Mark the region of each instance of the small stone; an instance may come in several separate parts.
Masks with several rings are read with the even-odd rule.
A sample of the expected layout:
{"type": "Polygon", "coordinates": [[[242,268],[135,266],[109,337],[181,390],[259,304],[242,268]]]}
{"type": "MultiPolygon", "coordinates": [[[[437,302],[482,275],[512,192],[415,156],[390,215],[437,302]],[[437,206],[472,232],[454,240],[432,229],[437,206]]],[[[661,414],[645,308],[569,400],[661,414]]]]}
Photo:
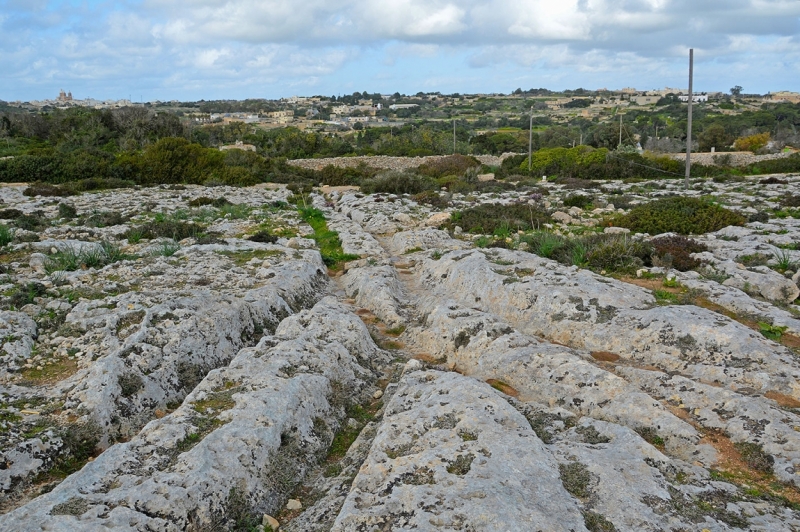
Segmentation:
{"type": "Polygon", "coordinates": [[[299,510],[303,508],[302,504],[299,500],[295,499],[289,499],[287,503],[286,508],[289,510],[299,510]]]}
{"type": "Polygon", "coordinates": [[[373,399],[380,399],[383,395],[383,391],[381,390],[377,390],[373,395],[373,399]]]}
{"type": "Polygon", "coordinates": [[[277,531],[280,525],[278,521],[273,517],[267,514],[264,514],[262,520],[262,526],[266,527],[269,526],[273,531],[273,532],[277,531]]]}
{"type": "Polygon", "coordinates": [[[604,228],[604,234],[625,234],[630,233],[630,229],[626,228],[618,227],[608,227],[604,228]]]}

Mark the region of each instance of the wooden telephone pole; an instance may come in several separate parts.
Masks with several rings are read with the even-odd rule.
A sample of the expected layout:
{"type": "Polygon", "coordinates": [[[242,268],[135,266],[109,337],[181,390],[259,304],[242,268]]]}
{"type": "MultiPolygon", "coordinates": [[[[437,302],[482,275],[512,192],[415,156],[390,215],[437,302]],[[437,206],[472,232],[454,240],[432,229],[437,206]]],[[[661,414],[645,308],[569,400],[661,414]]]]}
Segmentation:
{"type": "Polygon", "coordinates": [[[532,164],[532,123],[534,106],[531,107],[530,118],[529,141],[528,165],[528,170],[530,174],[532,164]]]}
{"type": "Polygon", "coordinates": [[[686,157],[685,168],[685,189],[688,190],[691,165],[692,129],[692,115],[693,93],[693,49],[689,49],[689,76],[688,99],[688,112],[687,135],[686,157]]]}

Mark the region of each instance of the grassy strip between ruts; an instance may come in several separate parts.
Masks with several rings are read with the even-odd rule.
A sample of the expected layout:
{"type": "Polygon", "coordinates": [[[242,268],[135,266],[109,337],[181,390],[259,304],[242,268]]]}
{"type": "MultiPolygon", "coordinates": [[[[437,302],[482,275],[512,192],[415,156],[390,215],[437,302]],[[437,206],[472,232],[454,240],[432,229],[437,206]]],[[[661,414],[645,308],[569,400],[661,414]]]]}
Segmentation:
{"type": "Polygon", "coordinates": [[[325,218],[323,212],[318,209],[311,207],[301,207],[298,210],[302,219],[312,227],[314,233],[311,237],[316,241],[323,259],[328,268],[334,271],[341,269],[342,263],[361,258],[357,255],[343,253],[338,233],[329,229],[325,218]]]}

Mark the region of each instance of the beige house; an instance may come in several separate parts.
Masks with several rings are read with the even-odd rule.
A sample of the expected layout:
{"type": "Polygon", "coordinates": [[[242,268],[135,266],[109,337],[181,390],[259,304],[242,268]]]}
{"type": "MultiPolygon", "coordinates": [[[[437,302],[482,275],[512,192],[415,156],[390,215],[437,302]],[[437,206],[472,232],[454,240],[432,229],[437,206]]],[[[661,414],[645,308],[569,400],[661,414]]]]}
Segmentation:
{"type": "Polygon", "coordinates": [[[774,103],[782,102],[795,103],[800,103],[800,93],[793,92],[787,91],[778,91],[780,92],[772,93],[768,94],[765,99],[770,102],[776,102],[774,103]]]}
{"type": "Polygon", "coordinates": [[[631,96],[629,101],[633,104],[638,105],[643,105],[641,106],[655,104],[661,97],[657,95],[639,95],[637,96],[631,96]]]}

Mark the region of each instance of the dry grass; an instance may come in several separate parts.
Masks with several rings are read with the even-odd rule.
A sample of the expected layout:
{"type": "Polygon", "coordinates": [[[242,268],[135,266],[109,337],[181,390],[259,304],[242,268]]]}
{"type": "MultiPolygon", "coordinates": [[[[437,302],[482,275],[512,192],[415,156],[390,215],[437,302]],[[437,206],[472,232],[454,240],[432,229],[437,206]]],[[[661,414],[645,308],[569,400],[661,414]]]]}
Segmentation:
{"type": "Polygon", "coordinates": [[[79,368],[77,360],[67,358],[51,359],[52,364],[46,365],[40,365],[41,369],[37,369],[38,366],[30,368],[26,368],[19,372],[19,377],[20,383],[29,383],[35,385],[52,384],[63,380],[71,376],[77,372],[79,368]]]}
{"type": "Polygon", "coordinates": [[[615,362],[619,361],[621,357],[614,353],[606,351],[594,351],[590,354],[595,360],[603,362],[615,362]]]}
{"type": "Polygon", "coordinates": [[[800,488],[777,481],[773,474],[763,472],[749,466],[736,446],[727,435],[720,431],[716,430],[703,429],[706,435],[700,440],[699,444],[709,444],[715,448],[718,454],[718,458],[716,475],[722,479],[735,484],[745,489],[746,493],[753,495],[757,493],[780,497],[796,505],[800,505],[800,488]]]}
{"type": "Polygon", "coordinates": [[[491,386],[496,389],[512,397],[516,398],[519,396],[519,392],[514,388],[506,383],[500,380],[494,379],[489,379],[485,382],[491,386]]]}

